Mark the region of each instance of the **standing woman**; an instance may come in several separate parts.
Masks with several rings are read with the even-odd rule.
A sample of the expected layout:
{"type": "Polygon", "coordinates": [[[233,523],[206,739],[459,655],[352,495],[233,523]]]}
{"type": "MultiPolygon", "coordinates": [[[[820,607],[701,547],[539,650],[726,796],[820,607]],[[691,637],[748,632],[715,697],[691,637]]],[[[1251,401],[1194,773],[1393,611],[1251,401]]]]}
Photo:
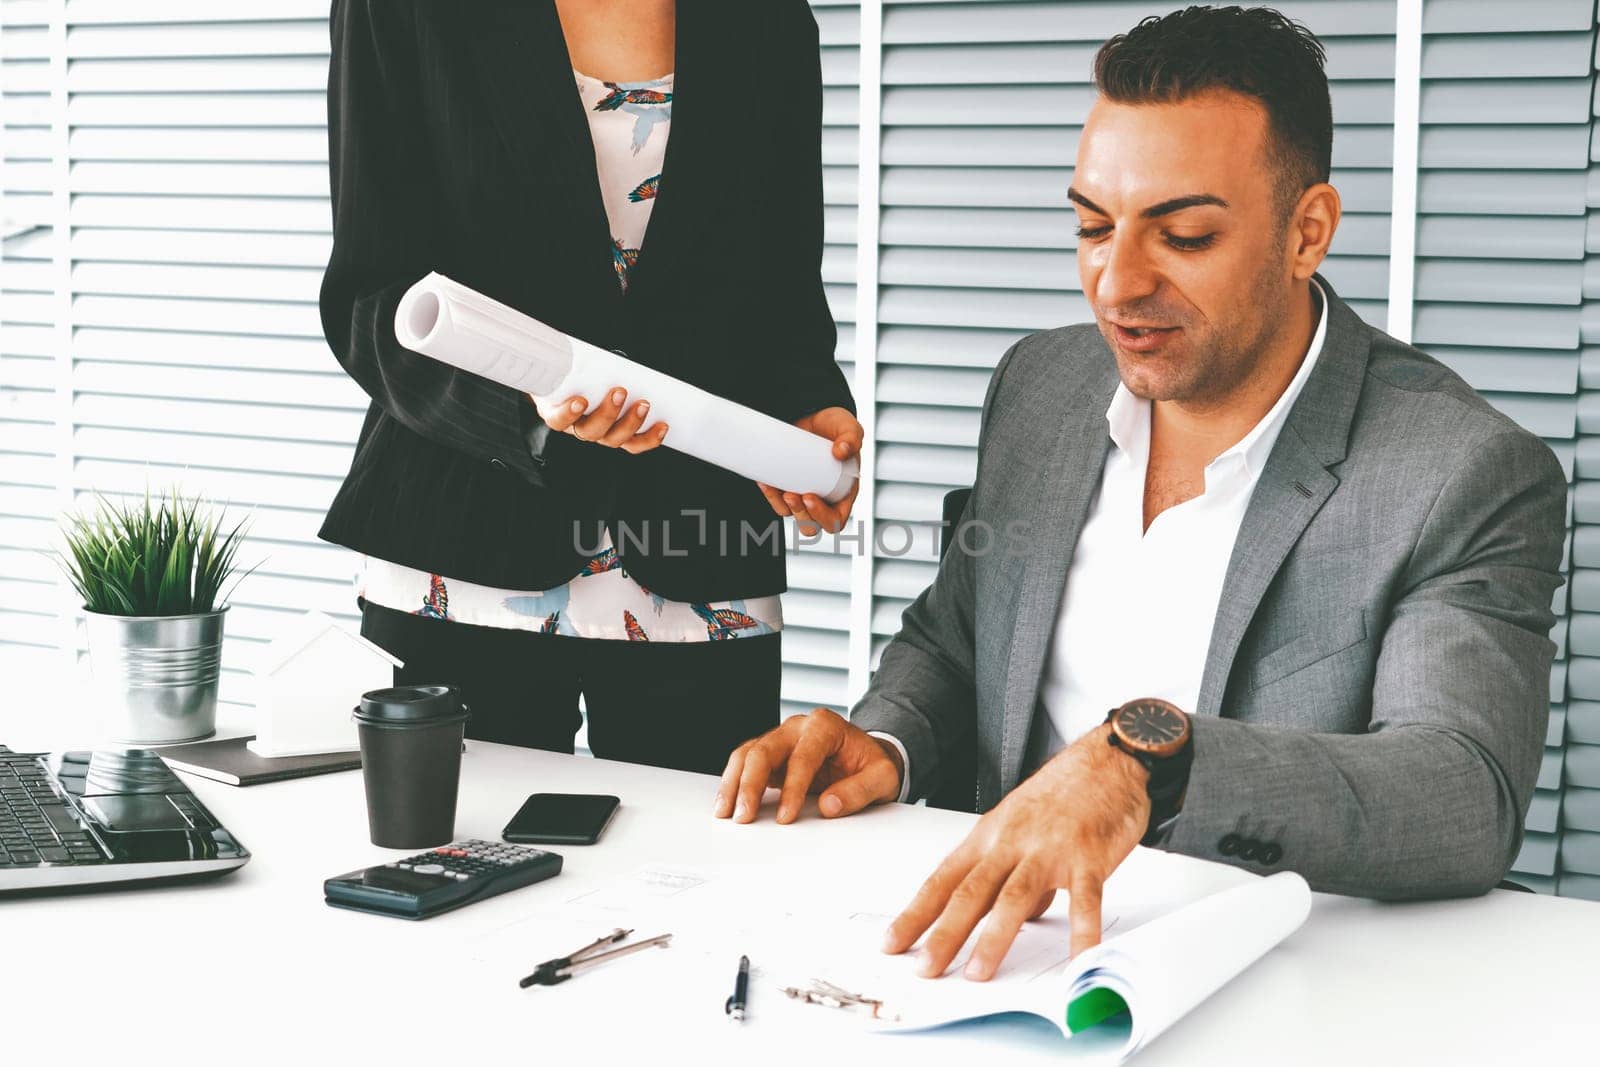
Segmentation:
{"type": "Polygon", "coordinates": [[[537,0],[451,4],[410,0],[334,0],[329,98],[334,243],[321,294],[322,321],[331,350],[372,400],[350,468],[319,535],[362,552],[362,632],[406,662],[395,681],[459,683],[472,710],[470,737],[571,752],[583,695],[596,756],[717,772],[734,746],[778,722],[784,560],[781,515],[837,530],[851,509],[759,485],[664,447],[672,428],[646,425],[648,397],[613,392],[594,411],[567,397],[546,404],[401,348],[392,329],[396,303],[411,284],[433,269],[573,335],[831,439],[841,460],[859,451],[862,431],[834,353],[836,332],[822,287],[821,96],[817,27],[805,0],[537,0]]]}

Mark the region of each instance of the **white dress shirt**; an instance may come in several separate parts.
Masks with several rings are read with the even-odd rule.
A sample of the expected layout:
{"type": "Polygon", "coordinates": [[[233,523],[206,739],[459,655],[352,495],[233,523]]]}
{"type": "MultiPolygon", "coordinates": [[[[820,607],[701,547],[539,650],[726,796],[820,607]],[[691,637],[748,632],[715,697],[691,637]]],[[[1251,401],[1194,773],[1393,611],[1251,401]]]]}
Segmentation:
{"type": "MultiPolygon", "coordinates": [[[[1097,494],[1078,540],[1066,581],[1039,692],[1045,715],[1032,731],[1027,764],[1029,770],[1103,722],[1110,709],[1137,697],[1160,697],[1189,712],[1196,706],[1223,581],[1250,497],[1287,417],[1321,353],[1327,322],[1326,299],[1317,287],[1321,313],[1314,336],[1294,378],[1264,417],[1239,441],[1206,465],[1202,494],[1165,510],[1143,529],[1144,492],[1149,458],[1151,402],[1137,397],[1119,383],[1105,416],[1114,447],[1107,454],[1097,494]]],[[[899,799],[906,800],[910,778],[908,765],[899,799]]],[[[904,757],[904,746],[895,738],[877,733],[892,742],[904,757]]]]}

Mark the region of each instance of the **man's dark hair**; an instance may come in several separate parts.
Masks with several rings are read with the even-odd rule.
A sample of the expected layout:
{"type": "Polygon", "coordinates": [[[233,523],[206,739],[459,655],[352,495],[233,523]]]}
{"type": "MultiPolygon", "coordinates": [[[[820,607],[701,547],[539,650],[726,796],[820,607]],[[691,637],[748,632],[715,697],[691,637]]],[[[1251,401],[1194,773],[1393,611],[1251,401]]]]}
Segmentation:
{"type": "Polygon", "coordinates": [[[1330,179],[1332,119],[1323,45],[1310,31],[1272,8],[1192,6],[1166,15],[1146,18],[1129,32],[1112,37],[1098,50],[1094,64],[1095,88],[1108,100],[1128,104],[1176,103],[1209,90],[1228,90],[1254,98],[1263,105],[1269,119],[1269,155],[1278,173],[1274,188],[1285,216],[1306,187],[1330,179]]]}

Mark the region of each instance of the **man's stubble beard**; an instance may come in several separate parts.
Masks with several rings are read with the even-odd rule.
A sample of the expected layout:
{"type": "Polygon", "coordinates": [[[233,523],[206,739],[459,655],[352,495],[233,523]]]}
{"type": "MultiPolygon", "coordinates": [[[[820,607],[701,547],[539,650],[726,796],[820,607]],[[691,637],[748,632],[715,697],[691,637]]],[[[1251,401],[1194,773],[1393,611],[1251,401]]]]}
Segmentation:
{"type": "Polygon", "coordinates": [[[1113,329],[1097,314],[1097,325],[1118,363],[1119,374],[1129,391],[1143,400],[1180,402],[1187,408],[1202,410],[1225,403],[1258,371],[1280,323],[1288,318],[1292,288],[1281,283],[1276,266],[1264,263],[1253,285],[1230,319],[1231,329],[1212,322],[1205,336],[1196,336],[1193,311],[1186,315],[1182,338],[1188,351],[1179,357],[1187,373],[1163,376],[1154,382],[1141,381],[1139,376],[1128,372],[1145,367],[1145,357],[1122,354],[1113,340],[1113,329]],[[1263,307],[1262,300],[1270,300],[1272,306],[1263,307]]]}

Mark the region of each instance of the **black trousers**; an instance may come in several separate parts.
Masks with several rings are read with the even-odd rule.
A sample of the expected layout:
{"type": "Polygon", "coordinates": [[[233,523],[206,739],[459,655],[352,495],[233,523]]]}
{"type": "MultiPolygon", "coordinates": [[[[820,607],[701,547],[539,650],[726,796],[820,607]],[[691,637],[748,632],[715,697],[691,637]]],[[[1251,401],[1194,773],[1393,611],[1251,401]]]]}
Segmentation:
{"type": "Polygon", "coordinates": [[[472,625],[423,617],[363,602],[361,634],[405,663],[394,671],[396,685],[451,684],[459,686],[472,714],[465,731],[470,738],[571,753],[581,720],[577,701],[581,692],[589,715],[588,745],[597,757],[705,773],[720,773],[736,745],[778,724],[782,633],[720,641],[679,643],[590,639],[472,625]]]}

